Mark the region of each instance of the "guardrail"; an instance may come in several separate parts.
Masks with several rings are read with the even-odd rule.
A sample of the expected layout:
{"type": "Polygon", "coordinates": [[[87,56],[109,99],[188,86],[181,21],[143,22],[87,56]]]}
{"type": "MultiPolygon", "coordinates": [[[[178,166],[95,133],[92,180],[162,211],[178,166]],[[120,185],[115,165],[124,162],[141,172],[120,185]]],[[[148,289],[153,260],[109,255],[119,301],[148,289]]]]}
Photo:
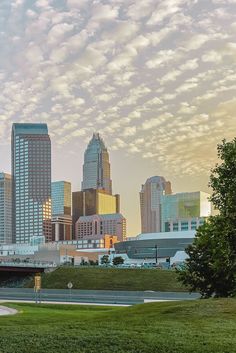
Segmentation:
{"type": "Polygon", "coordinates": [[[0,261],[0,267],[21,267],[46,268],[53,268],[57,267],[57,264],[53,262],[16,262],[0,261]]]}

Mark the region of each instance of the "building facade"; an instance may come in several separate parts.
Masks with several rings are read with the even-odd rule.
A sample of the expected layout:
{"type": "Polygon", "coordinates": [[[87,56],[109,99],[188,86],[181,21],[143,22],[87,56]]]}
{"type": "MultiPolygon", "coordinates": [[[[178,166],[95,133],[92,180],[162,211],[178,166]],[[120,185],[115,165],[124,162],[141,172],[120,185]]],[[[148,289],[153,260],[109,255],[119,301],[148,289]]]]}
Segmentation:
{"type": "Polygon", "coordinates": [[[202,218],[196,217],[192,218],[183,218],[176,219],[174,220],[170,219],[164,223],[164,227],[163,231],[166,232],[181,231],[185,231],[196,230],[199,226],[203,225],[206,220],[206,217],[200,217],[202,218]]]}
{"type": "Polygon", "coordinates": [[[204,223],[204,220],[211,215],[211,204],[209,200],[210,194],[203,192],[199,191],[197,192],[188,192],[180,193],[169,195],[163,195],[162,200],[162,231],[164,232],[175,231],[194,230],[204,223]]]}
{"type": "Polygon", "coordinates": [[[12,127],[12,209],[13,225],[12,229],[13,237],[13,242],[18,243],[29,243],[33,237],[39,238],[41,237],[50,242],[52,238],[51,225],[51,143],[46,124],[14,123],[12,127]]]}
{"type": "Polygon", "coordinates": [[[72,204],[73,212],[72,210],[73,218],[73,229],[75,229],[75,224],[81,216],[89,216],[97,214],[101,215],[105,214],[120,213],[120,195],[112,195],[108,194],[103,190],[88,189],[84,191],[74,192],[72,194],[72,204]]]}
{"type": "MultiPolygon", "coordinates": [[[[178,253],[185,253],[185,249],[193,242],[195,235],[196,231],[183,231],[185,232],[153,233],[147,233],[141,234],[136,237],[132,239],[114,244],[116,254],[119,256],[125,255],[125,263],[137,263],[141,264],[145,263],[154,264],[159,264],[161,263],[167,265],[167,267],[175,261],[178,257],[178,253]]],[[[184,255],[184,261],[187,257],[187,254],[184,255]]]]}
{"type": "Polygon", "coordinates": [[[126,236],[126,220],[120,212],[115,214],[110,214],[98,215],[86,216],[80,217],[76,224],[75,229],[76,239],[99,239],[104,238],[105,235],[112,235],[116,236],[118,241],[124,240],[126,236]]]}
{"type": "Polygon", "coordinates": [[[106,147],[103,140],[98,133],[94,133],[93,136],[88,145],[84,155],[83,176],[82,186],[82,190],[91,189],[100,189],[104,190],[107,194],[112,194],[112,183],[110,174],[110,170],[109,155],[106,147]]]}
{"type": "Polygon", "coordinates": [[[0,173],[0,244],[8,244],[12,243],[12,179],[10,174],[2,173],[0,173]]]}
{"type": "Polygon", "coordinates": [[[160,232],[162,223],[161,218],[161,204],[162,196],[172,193],[171,187],[171,183],[165,180],[165,178],[161,176],[156,176],[149,178],[146,182],[142,187],[140,194],[140,199],[141,221],[141,227],[142,233],[153,233],[160,232]]]}
{"type": "Polygon", "coordinates": [[[56,241],[71,240],[72,238],[72,218],[71,214],[72,204],[71,183],[66,181],[57,181],[52,183],[52,241],[56,241]]]}

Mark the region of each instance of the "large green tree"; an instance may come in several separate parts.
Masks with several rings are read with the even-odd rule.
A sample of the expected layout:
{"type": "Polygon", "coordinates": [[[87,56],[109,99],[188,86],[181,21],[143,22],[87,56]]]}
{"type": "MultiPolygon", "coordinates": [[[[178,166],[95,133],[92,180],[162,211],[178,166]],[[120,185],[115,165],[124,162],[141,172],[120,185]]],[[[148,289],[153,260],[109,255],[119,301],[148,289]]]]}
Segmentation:
{"type": "Polygon", "coordinates": [[[220,211],[218,215],[209,217],[205,224],[198,229],[193,244],[188,247],[186,251],[189,256],[183,270],[179,271],[179,277],[182,282],[189,287],[190,291],[199,291],[203,297],[217,296],[218,297],[230,296],[236,294],[236,137],[233,141],[229,142],[224,141],[217,147],[219,162],[211,172],[209,185],[212,189],[212,195],[210,199],[214,207],[220,211]]]}

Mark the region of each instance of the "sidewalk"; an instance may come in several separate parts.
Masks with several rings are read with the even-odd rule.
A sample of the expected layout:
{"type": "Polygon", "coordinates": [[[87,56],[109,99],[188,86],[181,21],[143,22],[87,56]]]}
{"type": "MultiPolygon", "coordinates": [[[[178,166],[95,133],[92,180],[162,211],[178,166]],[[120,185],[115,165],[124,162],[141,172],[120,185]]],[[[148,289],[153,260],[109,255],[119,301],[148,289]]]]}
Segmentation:
{"type": "Polygon", "coordinates": [[[7,315],[13,315],[17,313],[17,310],[2,306],[0,306],[0,316],[7,315]]]}

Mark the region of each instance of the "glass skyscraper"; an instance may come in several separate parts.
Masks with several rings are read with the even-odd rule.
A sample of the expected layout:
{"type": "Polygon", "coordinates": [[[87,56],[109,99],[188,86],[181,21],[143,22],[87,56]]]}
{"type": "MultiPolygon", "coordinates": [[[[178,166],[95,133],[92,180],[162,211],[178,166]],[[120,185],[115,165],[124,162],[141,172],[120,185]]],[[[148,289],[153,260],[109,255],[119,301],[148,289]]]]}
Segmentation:
{"type": "Polygon", "coordinates": [[[12,127],[12,192],[13,242],[20,243],[27,243],[31,242],[36,238],[48,241],[51,241],[51,142],[48,133],[48,129],[46,124],[19,123],[14,123],[12,127]]]}
{"type": "Polygon", "coordinates": [[[4,173],[0,173],[0,244],[7,244],[12,243],[12,184],[11,175],[4,173]]]}
{"type": "Polygon", "coordinates": [[[110,175],[110,170],[109,155],[106,147],[103,140],[98,133],[94,133],[92,138],[89,143],[84,155],[83,176],[82,187],[82,191],[88,189],[102,189],[109,194],[112,194],[112,183],[110,175]]]}
{"type": "Polygon", "coordinates": [[[66,181],[55,181],[57,182],[52,182],[52,215],[71,215],[71,196],[72,198],[71,191],[71,183],[66,181]]]}
{"type": "Polygon", "coordinates": [[[52,183],[52,241],[71,240],[72,238],[72,223],[71,208],[72,200],[71,187],[71,183],[66,181],[57,181],[52,183]]]}

